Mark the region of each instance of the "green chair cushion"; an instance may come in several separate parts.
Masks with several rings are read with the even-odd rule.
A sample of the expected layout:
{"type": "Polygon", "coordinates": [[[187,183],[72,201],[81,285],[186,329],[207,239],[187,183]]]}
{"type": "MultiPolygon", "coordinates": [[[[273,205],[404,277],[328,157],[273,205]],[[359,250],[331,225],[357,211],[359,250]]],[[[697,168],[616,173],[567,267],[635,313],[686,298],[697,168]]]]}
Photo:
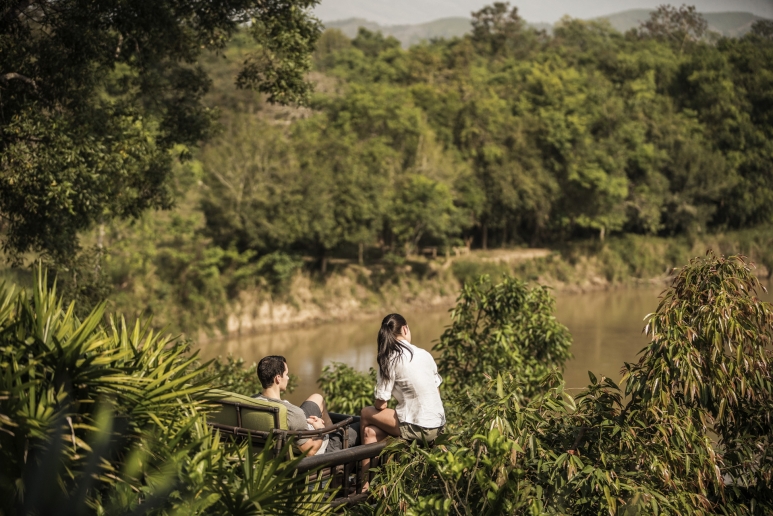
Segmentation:
{"type": "MultiPolygon", "coordinates": [[[[266,401],[239,394],[221,390],[213,390],[212,392],[221,396],[219,400],[242,404],[241,410],[242,428],[265,432],[269,432],[275,428],[273,413],[267,411],[251,410],[247,407],[264,408],[279,407],[279,429],[288,430],[287,421],[287,407],[284,403],[266,401]]],[[[220,410],[209,415],[209,421],[215,423],[234,427],[238,426],[237,411],[236,406],[224,404],[220,410]]]]}

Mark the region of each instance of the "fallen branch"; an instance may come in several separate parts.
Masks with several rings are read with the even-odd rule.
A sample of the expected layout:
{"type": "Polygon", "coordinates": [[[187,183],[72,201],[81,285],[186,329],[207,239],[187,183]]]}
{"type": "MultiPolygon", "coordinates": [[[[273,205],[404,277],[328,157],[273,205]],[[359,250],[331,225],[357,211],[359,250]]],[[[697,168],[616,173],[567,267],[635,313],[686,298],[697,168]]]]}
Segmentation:
{"type": "Polygon", "coordinates": [[[12,80],[20,80],[29,84],[33,87],[33,89],[37,91],[37,86],[35,81],[19,73],[11,72],[0,76],[0,81],[6,83],[12,80]]]}

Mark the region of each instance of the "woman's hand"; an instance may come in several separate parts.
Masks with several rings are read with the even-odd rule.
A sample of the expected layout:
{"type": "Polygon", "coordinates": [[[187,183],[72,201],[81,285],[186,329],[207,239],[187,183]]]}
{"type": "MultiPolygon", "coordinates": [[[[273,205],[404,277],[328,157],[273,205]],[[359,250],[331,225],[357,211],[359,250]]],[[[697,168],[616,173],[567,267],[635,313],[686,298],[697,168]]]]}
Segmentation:
{"type": "Polygon", "coordinates": [[[307,422],[313,426],[317,430],[325,428],[325,425],[324,420],[316,416],[309,416],[311,417],[307,418],[307,422]]]}

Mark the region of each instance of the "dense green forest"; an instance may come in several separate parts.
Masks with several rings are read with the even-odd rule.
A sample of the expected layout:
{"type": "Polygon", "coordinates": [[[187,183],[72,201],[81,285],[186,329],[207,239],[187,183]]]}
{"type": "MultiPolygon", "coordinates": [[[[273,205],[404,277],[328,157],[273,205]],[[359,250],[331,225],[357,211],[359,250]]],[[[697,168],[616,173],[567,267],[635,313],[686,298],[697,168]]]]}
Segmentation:
{"type": "MultiPolygon", "coordinates": [[[[160,0],[121,3],[18,0],[0,7],[0,215],[10,283],[0,285],[0,514],[329,514],[332,492],[296,472],[301,457],[228,439],[207,424],[220,388],[255,394],[255,371],[238,359],[201,363],[189,340],[153,330],[164,322],[189,331],[219,319],[228,303],[253,290],[280,297],[303,279],[307,297],[352,295],[448,288],[458,301],[436,349],[449,431],[430,448],[393,440],[374,479],[369,502],[344,511],[354,514],[473,515],[526,514],[772,514],[773,308],[756,295],[763,288],[743,256],[686,258],[703,244],[755,252],[771,270],[773,23],[759,22],[741,39],[711,39],[693,8],[661,8],[639,29],[622,35],[604,24],[565,20],[550,36],[528,28],[509,6],[497,3],[474,14],[472,35],[402,49],[396,40],[362,30],[354,40],[321,28],[309,14],[310,0],[199,2],[160,0]],[[479,272],[513,272],[493,262],[441,258],[449,248],[485,248],[546,245],[554,254],[516,266],[529,281],[548,273],[569,276],[595,256],[610,282],[624,274],[645,277],[668,264],[681,266],[643,330],[650,340],[635,362],[622,364],[622,383],[590,373],[588,387],[569,394],[560,373],[571,352],[571,335],[556,319],[550,290],[513,277],[492,278],[479,272]],[[28,273],[25,264],[41,256],[51,268],[28,273]],[[440,259],[415,258],[426,246],[438,249],[440,259]],[[129,319],[109,309],[106,299],[127,310],[129,319]]],[[[374,376],[333,364],[318,381],[332,409],[354,411],[370,398],[374,376]]]]}
{"type": "Polygon", "coordinates": [[[429,43],[403,51],[395,41],[364,31],[351,41],[332,30],[323,34],[314,58],[317,70],[325,75],[305,119],[264,129],[259,122],[230,117],[222,138],[203,152],[204,182],[213,194],[202,203],[208,233],[219,246],[259,252],[296,251],[322,257],[365,243],[407,255],[423,245],[459,245],[466,239],[483,248],[514,243],[536,245],[587,237],[626,233],[663,236],[742,228],[771,221],[771,70],[773,47],[764,22],[743,39],[723,39],[713,44],[701,40],[706,24],[692,10],[662,11],[638,31],[623,35],[600,23],[566,20],[551,38],[527,28],[516,12],[499,4],[475,14],[473,34],[467,38],[429,43]],[[260,163],[246,168],[245,153],[260,163]]]}
{"type": "MultiPolygon", "coordinates": [[[[285,80],[293,93],[277,100],[306,100],[306,107],[272,105],[272,88],[238,89],[233,85],[248,86],[262,45],[254,32],[230,27],[234,36],[195,56],[198,111],[156,113],[155,123],[192,130],[191,117],[217,120],[216,125],[201,123],[194,136],[169,131],[152,139],[164,178],[137,162],[137,177],[108,184],[131,197],[124,198],[102,190],[99,199],[72,200],[66,194],[79,184],[80,176],[59,178],[65,186],[49,194],[69,216],[50,211],[5,225],[7,251],[42,251],[59,275],[67,295],[88,307],[107,295],[126,312],[146,310],[178,328],[223,320],[222,308],[248,290],[281,297],[300,270],[322,280],[331,274],[330,263],[380,264],[381,269],[351,273],[367,292],[382,295],[382,286],[424,248],[435,247],[441,257],[455,247],[545,246],[561,252],[558,276],[582,254],[601,255],[606,279],[653,275],[684,262],[696,247],[716,240],[715,235],[746,231],[728,251],[751,253],[770,268],[770,237],[765,230],[773,212],[773,29],[770,21],[759,21],[744,38],[715,38],[693,8],[660,8],[641,28],[621,34],[603,22],[564,19],[550,35],[528,27],[514,8],[498,3],[473,14],[471,34],[458,39],[430,41],[404,50],[397,41],[362,29],[354,40],[333,29],[321,34],[311,59],[310,91],[297,75],[285,80]],[[146,207],[173,205],[175,210],[141,214],[146,207]]],[[[499,269],[455,262],[452,272],[458,280],[499,269]]],[[[127,76],[119,76],[112,95],[146,97],[155,90],[135,92],[127,76]]],[[[185,82],[168,80],[160,91],[186,98],[185,82]]],[[[438,272],[437,267],[412,265],[416,282],[438,272]]],[[[537,278],[550,265],[541,263],[521,275],[537,278]]],[[[20,167],[9,150],[3,167],[20,167]]],[[[433,287],[439,292],[457,284],[444,280],[433,287]]],[[[160,61],[152,73],[163,75],[160,61]]]]}

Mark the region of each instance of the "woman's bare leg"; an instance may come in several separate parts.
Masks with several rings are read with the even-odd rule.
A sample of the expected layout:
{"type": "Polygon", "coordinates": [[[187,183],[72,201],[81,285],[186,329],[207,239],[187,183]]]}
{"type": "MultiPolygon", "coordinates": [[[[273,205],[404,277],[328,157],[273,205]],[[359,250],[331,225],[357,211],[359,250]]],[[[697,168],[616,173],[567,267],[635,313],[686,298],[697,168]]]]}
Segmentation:
{"type": "MultiPolygon", "coordinates": [[[[383,440],[390,436],[399,436],[399,423],[396,413],[393,409],[388,409],[378,410],[372,406],[367,406],[361,412],[360,428],[362,435],[362,440],[363,444],[372,444],[383,440]]],[[[365,493],[369,488],[369,475],[370,459],[365,459],[362,463],[362,470],[363,485],[362,489],[365,493]]]]}
{"type": "MultiPolygon", "coordinates": [[[[400,436],[399,423],[395,410],[387,408],[379,410],[372,406],[368,406],[361,410],[361,428],[363,429],[367,426],[376,426],[390,436],[400,436]]],[[[385,437],[378,440],[383,440],[385,437]]],[[[364,442],[364,433],[363,440],[364,442]]]]}

